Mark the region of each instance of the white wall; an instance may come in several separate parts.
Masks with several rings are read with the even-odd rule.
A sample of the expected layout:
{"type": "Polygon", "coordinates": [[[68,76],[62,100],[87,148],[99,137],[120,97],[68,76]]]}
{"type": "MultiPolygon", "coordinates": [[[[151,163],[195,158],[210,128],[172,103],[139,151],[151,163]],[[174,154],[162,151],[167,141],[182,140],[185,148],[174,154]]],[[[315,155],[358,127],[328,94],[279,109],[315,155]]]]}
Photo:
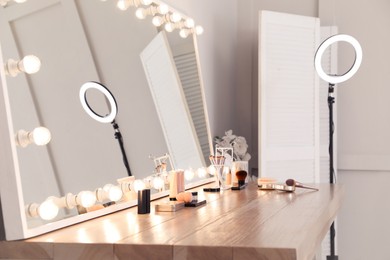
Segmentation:
{"type": "MultiPolygon", "coordinates": [[[[388,195],[387,185],[390,181],[390,122],[388,114],[390,107],[390,89],[388,85],[390,78],[390,52],[388,46],[390,46],[390,17],[388,13],[390,9],[390,2],[385,0],[372,1],[356,0],[319,0],[319,14],[322,24],[337,25],[340,33],[350,34],[358,39],[363,49],[363,61],[359,71],[352,79],[338,86],[338,97],[336,101],[338,105],[338,137],[339,183],[345,184],[346,192],[346,197],[339,215],[339,255],[341,259],[390,259],[390,253],[388,249],[390,209],[386,199],[388,195]]],[[[339,54],[339,74],[351,65],[351,51],[340,49],[339,54]]]]}

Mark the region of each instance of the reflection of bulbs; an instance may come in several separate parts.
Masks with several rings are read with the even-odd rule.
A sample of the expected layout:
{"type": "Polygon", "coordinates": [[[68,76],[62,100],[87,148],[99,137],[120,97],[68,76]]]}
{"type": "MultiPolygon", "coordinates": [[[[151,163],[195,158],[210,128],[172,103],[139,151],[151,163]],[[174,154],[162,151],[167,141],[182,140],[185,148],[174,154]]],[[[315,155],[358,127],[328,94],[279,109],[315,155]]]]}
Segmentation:
{"type": "Polygon", "coordinates": [[[165,4],[161,3],[157,8],[158,13],[163,14],[163,15],[168,13],[169,11],[169,7],[165,4]]]}
{"type": "Polygon", "coordinates": [[[203,34],[204,30],[202,26],[197,26],[196,25],[195,30],[196,35],[200,35],[203,34]]]}
{"type": "Polygon", "coordinates": [[[93,206],[96,202],[96,197],[94,193],[89,191],[82,191],[77,195],[76,199],[76,203],[81,206],[87,208],[93,206]]]}
{"type": "Polygon", "coordinates": [[[119,0],[117,3],[117,8],[123,11],[127,10],[130,6],[131,4],[130,0],[119,0]]]}
{"type": "Polygon", "coordinates": [[[172,23],[166,23],[164,27],[164,28],[167,32],[171,32],[175,29],[175,25],[172,23]]]}
{"type": "Polygon", "coordinates": [[[136,192],[140,191],[141,190],[145,189],[145,183],[141,180],[135,180],[132,184],[132,190],[136,192]]]}
{"type": "Polygon", "coordinates": [[[49,143],[51,139],[51,134],[49,130],[47,128],[43,127],[38,127],[31,131],[20,130],[16,133],[15,138],[16,145],[23,147],[25,147],[30,144],[33,143],[40,146],[45,145],[49,143]]]}
{"type": "Polygon", "coordinates": [[[58,214],[59,210],[58,206],[55,204],[53,200],[49,199],[47,199],[47,200],[40,204],[37,210],[38,215],[43,219],[46,220],[51,220],[55,218],[58,214]]]}
{"type": "Polygon", "coordinates": [[[198,169],[197,172],[199,178],[203,178],[206,177],[207,173],[207,172],[206,168],[202,167],[198,169]]]}
{"type": "Polygon", "coordinates": [[[153,1],[151,0],[141,0],[141,3],[144,5],[149,5],[153,3],[153,1]]]}
{"type": "Polygon", "coordinates": [[[175,12],[171,14],[170,17],[171,21],[174,23],[179,22],[182,18],[182,16],[178,13],[175,12]]]}
{"type": "Polygon", "coordinates": [[[162,177],[158,176],[157,176],[153,178],[153,187],[158,190],[162,189],[164,185],[164,179],[162,177]]]}
{"type": "Polygon", "coordinates": [[[188,28],[193,28],[195,25],[195,23],[193,19],[189,18],[184,21],[184,25],[188,28]]]}
{"type": "Polygon", "coordinates": [[[135,13],[136,17],[140,19],[145,19],[147,14],[147,11],[146,10],[142,8],[138,8],[135,13]]]}
{"type": "Polygon", "coordinates": [[[184,176],[187,181],[189,181],[193,179],[195,175],[195,173],[193,169],[191,168],[184,171],[184,176]]]}
{"type": "Polygon", "coordinates": [[[154,16],[152,20],[153,25],[157,27],[161,26],[163,24],[164,20],[161,16],[154,16]]]}
{"type": "Polygon", "coordinates": [[[181,29],[179,33],[182,38],[187,38],[189,34],[190,33],[188,29],[181,29]]]}

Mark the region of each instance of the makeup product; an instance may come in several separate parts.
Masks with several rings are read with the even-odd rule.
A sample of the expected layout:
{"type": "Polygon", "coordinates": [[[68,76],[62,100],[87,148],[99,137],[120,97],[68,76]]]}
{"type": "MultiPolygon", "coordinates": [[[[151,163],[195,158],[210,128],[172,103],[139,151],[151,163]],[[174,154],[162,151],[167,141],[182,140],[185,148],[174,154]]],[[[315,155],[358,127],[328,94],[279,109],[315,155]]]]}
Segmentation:
{"type": "Polygon", "coordinates": [[[182,201],[165,201],[167,202],[163,202],[156,205],[155,208],[156,212],[174,212],[184,208],[185,203],[182,201]]]}
{"type": "Polygon", "coordinates": [[[234,186],[233,185],[232,190],[240,190],[245,188],[246,186],[245,180],[247,175],[247,172],[243,170],[240,170],[236,172],[236,174],[238,182],[238,186],[234,186]]]}
{"type": "Polygon", "coordinates": [[[192,192],[192,201],[195,202],[198,200],[198,192],[192,192]]]}
{"type": "Polygon", "coordinates": [[[302,188],[314,190],[318,191],[320,189],[316,188],[307,186],[302,184],[303,183],[298,182],[293,179],[287,179],[286,181],[286,185],[288,186],[292,186],[302,188]]]}
{"type": "Polygon", "coordinates": [[[150,189],[145,189],[143,190],[139,190],[138,193],[138,214],[146,214],[150,213],[150,189]]]}
{"type": "Polygon", "coordinates": [[[181,192],[177,194],[176,199],[178,201],[182,201],[186,203],[188,203],[192,201],[193,200],[192,195],[192,193],[188,192],[181,192]]]}
{"type": "Polygon", "coordinates": [[[295,186],[290,186],[282,184],[267,183],[265,184],[260,184],[259,187],[260,190],[266,190],[270,191],[274,190],[288,192],[294,192],[295,190],[295,186]]]}
{"type": "Polygon", "coordinates": [[[199,201],[192,201],[188,203],[185,203],[185,207],[196,207],[206,204],[206,200],[203,200],[199,201]]]}

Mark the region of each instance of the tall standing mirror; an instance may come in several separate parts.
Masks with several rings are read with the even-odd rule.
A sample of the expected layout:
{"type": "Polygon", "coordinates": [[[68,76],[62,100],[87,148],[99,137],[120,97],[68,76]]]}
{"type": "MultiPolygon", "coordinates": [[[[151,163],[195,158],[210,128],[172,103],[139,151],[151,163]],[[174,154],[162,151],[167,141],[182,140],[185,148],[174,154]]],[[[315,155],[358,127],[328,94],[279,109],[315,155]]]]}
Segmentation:
{"type": "MultiPolygon", "coordinates": [[[[7,157],[7,164],[1,168],[1,184],[0,189],[3,216],[7,239],[25,238],[127,207],[128,204],[110,206],[96,212],[80,215],[76,209],[62,210],[57,217],[50,221],[25,216],[25,206],[43,201],[50,196],[61,197],[68,193],[77,194],[81,191],[92,191],[107,184],[117,185],[117,180],[128,176],[112,126],[95,121],[84,111],[80,103],[79,91],[84,82],[95,81],[104,84],[116,99],[118,110],[115,120],[122,134],[124,147],[131,171],[135,178],[142,180],[155,173],[155,165],[151,158],[169,153],[174,167],[183,169],[207,167],[209,154],[213,152],[197,52],[196,36],[190,32],[187,38],[180,38],[178,30],[168,33],[153,25],[151,15],[142,20],[134,15],[136,8],[132,6],[123,11],[116,8],[116,1],[76,0],[41,0],[18,4],[14,3],[0,9],[0,42],[4,65],[10,59],[19,59],[29,54],[35,54],[43,62],[40,71],[33,75],[20,74],[15,77],[7,76],[2,70],[2,110],[1,119],[9,124],[2,127],[1,145],[8,146],[3,150],[7,157]],[[180,86],[175,95],[180,98],[183,120],[177,122],[178,115],[163,112],[161,106],[174,99],[170,90],[155,91],[158,85],[152,86],[148,66],[142,63],[141,55],[156,37],[163,37],[174,66],[173,71],[180,86]],[[19,130],[31,131],[38,126],[43,126],[49,129],[52,137],[50,143],[45,146],[30,145],[26,147],[16,147],[14,134],[19,130]],[[185,135],[173,137],[172,129],[183,129],[184,123],[188,130],[185,135]],[[183,148],[196,147],[183,153],[172,141],[181,143],[183,148]],[[22,223],[20,228],[13,230],[8,226],[16,221],[22,223]],[[4,186],[14,186],[17,191],[9,191],[4,186]],[[20,206],[6,213],[16,202],[20,206]]],[[[92,108],[103,115],[109,113],[109,106],[103,94],[92,90],[87,93],[92,108]]],[[[186,180],[189,186],[204,182],[204,176],[186,180]]],[[[152,5],[157,6],[163,3],[155,1],[152,5]]],[[[162,72],[157,68],[152,74],[162,72]]],[[[151,6],[140,6],[146,10],[151,6]]]]}

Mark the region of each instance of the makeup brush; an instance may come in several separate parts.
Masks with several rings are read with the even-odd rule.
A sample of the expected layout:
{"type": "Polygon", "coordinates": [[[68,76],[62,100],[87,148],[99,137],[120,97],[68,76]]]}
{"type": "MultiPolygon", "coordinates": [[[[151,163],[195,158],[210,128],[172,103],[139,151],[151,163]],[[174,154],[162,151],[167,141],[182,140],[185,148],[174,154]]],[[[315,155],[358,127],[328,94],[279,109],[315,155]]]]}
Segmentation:
{"type": "Polygon", "coordinates": [[[293,186],[297,187],[302,188],[310,189],[318,191],[319,189],[303,185],[302,183],[298,182],[293,179],[287,179],[286,181],[286,185],[289,186],[293,186]]]}
{"type": "Polygon", "coordinates": [[[245,181],[247,174],[247,172],[243,170],[240,170],[236,172],[236,176],[238,181],[238,186],[243,186],[245,185],[245,181]]]}

